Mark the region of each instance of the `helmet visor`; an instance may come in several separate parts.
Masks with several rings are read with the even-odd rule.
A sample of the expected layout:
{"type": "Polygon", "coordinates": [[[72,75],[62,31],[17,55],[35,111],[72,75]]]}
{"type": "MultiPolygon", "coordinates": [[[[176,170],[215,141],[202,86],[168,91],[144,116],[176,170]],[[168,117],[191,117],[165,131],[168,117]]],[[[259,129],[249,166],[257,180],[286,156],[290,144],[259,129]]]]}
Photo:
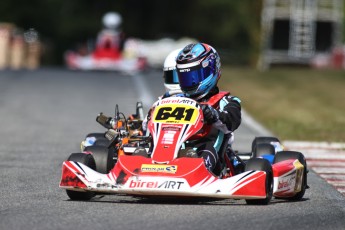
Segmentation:
{"type": "Polygon", "coordinates": [[[191,68],[178,69],[178,75],[181,88],[183,90],[197,89],[197,86],[203,81],[211,75],[213,74],[212,68],[210,66],[203,68],[199,65],[199,66],[191,68]]]}
{"type": "Polygon", "coordinates": [[[177,76],[177,71],[175,70],[167,70],[169,71],[164,71],[164,80],[166,84],[177,84],[179,83],[178,74],[177,76]]]}

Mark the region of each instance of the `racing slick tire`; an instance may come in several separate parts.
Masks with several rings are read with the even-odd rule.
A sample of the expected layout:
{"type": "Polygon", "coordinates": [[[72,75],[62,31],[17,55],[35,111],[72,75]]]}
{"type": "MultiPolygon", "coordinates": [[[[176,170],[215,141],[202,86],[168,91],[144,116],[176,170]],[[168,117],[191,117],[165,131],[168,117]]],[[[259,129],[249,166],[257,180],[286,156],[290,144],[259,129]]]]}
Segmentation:
{"type": "MultiPolygon", "coordinates": [[[[293,151],[280,151],[282,152],[278,152],[275,156],[273,163],[277,163],[285,160],[292,159],[298,159],[300,163],[304,166],[304,169],[302,178],[302,182],[301,191],[297,193],[293,196],[288,198],[283,198],[286,199],[294,201],[298,201],[302,199],[304,195],[307,188],[308,188],[307,181],[307,172],[308,172],[307,168],[307,164],[306,160],[304,156],[301,152],[293,151]]],[[[279,199],[281,199],[280,196],[279,199]]]]}
{"type": "Polygon", "coordinates": [[[266,198],[264,199],[250,199],[246,200],[246,203],[252,205],[267,205],[270,201],[273,195],[273,174],[272,167],[268,160],[260,158],[252,158],[254,159],[249,159],[245,167],[245,171],[258,170],[267,172],[266,173],[266,186],[265,184],[266,192],[266,198]]]}
{"type": "Polygon", "coordinates": [[[104,133],[90,133],[86,135],[86,139],[88,137],[95,137],[96,139],[101,138],[105,138],[105,137],[104,133]]]}
{"type": "Polygon", "coordinates": [[[275,137],[265,136],[261,136],[263,137],[255,137],[253,141],[252,142],[252,158],[255,158],[260,156],[261,155],[256,155],[258,151],[256,149],[258,145],[263,144],[269,144],[273,146],[274,147],[271,143],[272,142],[278,142],[280,143],[279,139],[275,137]]]}
{"type": "Polygon", "coordinates": [[[105,174],[109,173],[109,172],[114,166],[115,165],[114,154],[113,148],[109,148],[104,146],[100,146],[94,145],[95,146],[90,146],[86,147],[84,151],[86,152],[90,152],[92,155],[95,161],[96,169],[97,172],[105,174]]]}
{"type": "MultiPolygon", "coordinates": [[[[70,161],[80,162],[81,163],[95,170],[96,167],[94,158],[93,157],[91,154],[79,153],[72,153],[67,160],[70,161]]],[[[84,192],[74,191],[70,190],[66,190],[66,192],[68,196],[71,200],[77,200],[84,201],[89,200],[95,196],[95,193],[93,192],[88,192],[90,191],[84,192]]]]}
{"type": "Polygon", "coordinates": [[[260,157],[264,155],[275,155],[275,150],[274,146],[268,143],[261,143],[257,144],[253,152],[253,158],[260,157]]]}

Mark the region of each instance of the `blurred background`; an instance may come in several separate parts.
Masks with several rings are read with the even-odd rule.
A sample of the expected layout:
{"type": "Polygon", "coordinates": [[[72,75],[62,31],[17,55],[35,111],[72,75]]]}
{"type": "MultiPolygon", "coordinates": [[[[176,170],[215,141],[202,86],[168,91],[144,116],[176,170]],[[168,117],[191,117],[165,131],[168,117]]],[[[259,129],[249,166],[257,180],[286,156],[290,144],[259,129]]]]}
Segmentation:
{"type": "MultiPolygon", "coordinates": [[[[278,64],[286,62],[292,64],[312,64],[319,67],[329,65],[329,54],[341,56],[343,52],[344,22],[343,16],[344,12],[344,0],[245,0],[239,1],[217,0],[210,1],[204,0],[191,0],[187,1],[177,0],[119,0],[115,1],[107,0],[34,0],[30,1],[18,0],[2,0],[0,4],[0,30],[1,36],[0,47],[3,59],[12,52],[12,56],[31,55],[40,60],[25,64],[30,68],[35,68],[39,65],[50,66],[64,65],[64,55],[67,50],[75,50],[86,43],[91,50],[95,42],[97,35],[103,28],[102,17],[108,12],[116,12],[122,17],[121,30],[124,35],[124,39],[136,38],[144,41],[156,41],[167,38],[175,40],[183,38],[189,38],[211,44],[221,53],[222,63],[236,65],[246,65],[263,68],[267,68],[274,64],[278,64]],[[25,54],[20,54],[19,50],[25,45],[29,47],[25,54]]],[[[18,68],[21,64],[17,61],[8,61],[13,68],[18,68]]],[[[334,65],[340,65],[341,57],[337,57],[339,61],[334,65]]]]}
{"type": "Polygon", "coordinates": [[[142,70],[149,69],[161,71],[164,60],[170,51],[198,41],[210,44],[220,53],[222,64],[222,77],[219,84],[221,89],[228,90],[242,99],[244,108],[261,123],[283,139],[345,142],[345,115],[345,92],[343,88],[345,81],[345,45],[344,0],[243,0],[239,1],[219,0],[163,0],[31,0],[0,0],[0,70],[37,69],[41,67],[54,67],[87,70],[116,70],[132,74],[142,70]]]}

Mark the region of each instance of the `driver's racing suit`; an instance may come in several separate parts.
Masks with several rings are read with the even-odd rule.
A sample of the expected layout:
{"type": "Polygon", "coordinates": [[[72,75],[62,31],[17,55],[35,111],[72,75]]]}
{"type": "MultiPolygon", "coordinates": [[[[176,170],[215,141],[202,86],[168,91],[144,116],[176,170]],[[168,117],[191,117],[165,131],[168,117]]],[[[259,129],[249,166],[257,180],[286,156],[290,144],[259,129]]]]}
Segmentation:
{"type": "Polygon", "coordinates": [[[206,103],[208,105],[212,107],[211,112],[207,111],[205,115],[205,106],[203,106],[204,118],[208,124],[205,124],[203,128],[207,134],[201,138],[193,140],[188,142],[188,145],[193,146],[196,151],[197,155],[204,158],[206,167],[211,171],[219,170],[219,160],[219,154],[220,148],[224,141],[225,134],[230,134],[238,128],[241,123],[241,102],[239,98],[234,96],[231,96],[229,92],[220,92],[217,86],[207,95],[200,100],[197,101],[202,104],[206,103]]]}

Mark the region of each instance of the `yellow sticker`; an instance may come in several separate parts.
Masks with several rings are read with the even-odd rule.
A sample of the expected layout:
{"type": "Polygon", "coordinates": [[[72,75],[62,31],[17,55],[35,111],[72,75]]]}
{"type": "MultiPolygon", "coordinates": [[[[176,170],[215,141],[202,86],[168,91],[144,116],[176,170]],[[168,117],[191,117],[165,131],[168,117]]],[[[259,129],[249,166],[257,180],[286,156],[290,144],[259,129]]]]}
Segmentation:
{"type": "Polygon", "coordinates": [[[167,165],[149,164],[142,164],[141,169],[142,172],[157,172],[172,173],[176,173],[177,169],[177,166],[175,165],[167,165]]]}
{"type": "Polygon", "coordinates": [[[195,123],[197,119],[199,114],[199,110],[195,107],[187,105],[181,104],[176,105],[174,104],[166,104],[162,105],[158,105],[154,111],[153,117],[153,121],[157,123],[164,123],[185,124],[193,124],[195,123]]]}

